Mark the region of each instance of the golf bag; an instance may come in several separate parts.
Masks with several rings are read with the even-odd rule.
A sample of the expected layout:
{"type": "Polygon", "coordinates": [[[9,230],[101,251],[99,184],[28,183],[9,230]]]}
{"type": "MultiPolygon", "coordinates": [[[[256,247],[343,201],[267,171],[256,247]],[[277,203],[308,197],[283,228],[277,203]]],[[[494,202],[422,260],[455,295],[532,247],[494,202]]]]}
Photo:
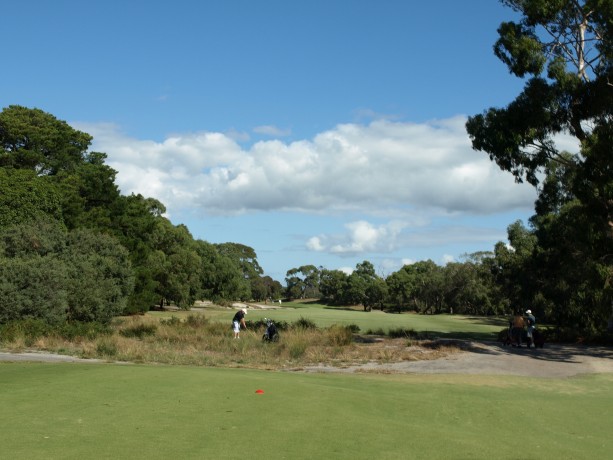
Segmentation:
{"type": "Polygon", "coordinates": [[[279,335],[276,327],[274,323],[271,319],[265,318],[264,319],[264,320],[266,324],[266,329],[262,338],[263,341],[272,342],[277,342],[279,339],[279,335]]]}

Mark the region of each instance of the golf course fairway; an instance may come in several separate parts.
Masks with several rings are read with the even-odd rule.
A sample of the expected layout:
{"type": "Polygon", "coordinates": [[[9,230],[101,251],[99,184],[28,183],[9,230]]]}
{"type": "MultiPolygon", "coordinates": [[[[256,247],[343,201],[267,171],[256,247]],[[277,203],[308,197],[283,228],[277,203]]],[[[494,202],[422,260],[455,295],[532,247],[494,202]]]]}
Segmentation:
{"type": "Polygon", "coordinates": [[[409,459],[586,459],[609,458],[613,443],[611,439],[613,396],[613,375],[603,374],[564,379],[543,379],[500,376],[431,375],[319,374],[157,365],[46,363],[0,363],[1,458],[14,459],[163,459],[320,459],[409,459]]]}

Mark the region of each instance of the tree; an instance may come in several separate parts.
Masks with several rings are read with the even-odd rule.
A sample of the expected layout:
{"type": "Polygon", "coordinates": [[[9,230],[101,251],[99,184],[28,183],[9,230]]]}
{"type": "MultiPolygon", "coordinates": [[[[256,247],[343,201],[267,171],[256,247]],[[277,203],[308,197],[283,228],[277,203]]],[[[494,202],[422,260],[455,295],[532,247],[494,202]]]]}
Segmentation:
{"type": "Polygon", "coordinates": [[[30,169],[41,175],[54,175],[63,170],[69,170],[82,163],[85,154],[91,142],[92,137],[69,126],[66,122],[59,120],[53,116],[38,109],[30,109],[16,105],[12,105],[0,112],[0,167],[20,169],[30,169]]]}
{"type": "Polygon", "coordinates": [[[82,228],[68,233],[60,223],[48,219],[22,223],[0,229],[0,298],[11,300],[7,302],[0,302],[0,323],[25,318],[38,318],[52,324],[68,321],[90,321],[109,322],[113,316],[122,313],[132,289],[132,272],[127,251],[113,237],[82,228]]]}
{"type": "Polygon", "coordinates": [[[282,284],[274,280],[269,276],[261,276],[251,280],[251,291],[252,299],[256,301],[262,301],[268,299],[276,299],[280,297],[283,289],[282,284]]]}
{"type": "Polygon", "coordinates": [[[243,271],[245,278],[250,279],[259,276],[263,274],[263,270],[260,266],[257,260],[257,255],[254,249],[245,245],[237,243],[223,243],[217,245],[217,249],[221,254],[231,258],[237,262],[243,271]]]}
{"type": "Polygon", "coordinates": [[[246,300],[251,297],[251,292],[249,282],[244,276],[242,270],[237,261],[219,252],[216,245],[199,240],[197,242],[197,250],[201,260],[201,267],[199,271],[200,277],[200,297],[213,300],[226,300],[239,299],[246,300]]]}
{"type": "Polygon", "coordinates": [[[348,276],[347,285],[346,300],[353,304],[361,304],[365,311],[371,311],[373,306],[381,308],[387,292],[386,284],[376,274],[374,267],[369,261],[363,261],[362,263],[358,263],[355,270],[348,276]]]}
{"type": "Polygon", "coordinates": [[[396,305],[397,310],[411,309],[422,312],[438,313],[442,311],[444,299],[443,292],[444,292],[442,268],[437,265],[431,260],[427,260],[408,265],[404,265],[400,270],[392,274],[385,280],[388,287],[388,294],[390,302],[396,305]]]}
{"type": "Polygon", "coordinates": [[[315,265],[304,265],[297,268],[292,268],[286,272],[286,295],[290,298],[318,298],[321,294],[319,289],[320,279],[320,271],[315,265]]]}
{"type": "Polygon", "coordinates": [[[443,269],[443,279],[444,307],[454,313],[474,315],[486,315],[503,313],[498,305],[492,278],[488,265],[484,262],[489,260],[491,256],[486,258],[479,257],[476,259],[469,255],[469,260],[460,263],[456,262],[450,262],[443,269]]]}
{"type": "Polygon", "coordinates": [[[50,324],[57,324],[65,321],[68,308],[68,294],[67,290],[68,272],[66,264],[56,256],[64,250],[66,243],[65,230],[60,223],[40,215],[35,221],[17,223],[7,226],[0,226],[0,300],[0,324],[16,320],[30,318],[41,319],[50,324]]]}
{"type": "Polygon", "coordinates": [[[322,269],[320,273],[320,284],[319,288],[324,300],[329,303],[334,304],[339,304],[343,303],[347,287],[348,275],[344,272],[340,270],[334,270],[322,269]]]}
{"type": "Polygon", "coordinates": [[[612,300],[611,283],[613,244],[613,182],[611,152],[613,124],[613,3],[609,0],[502,0],[521,15],[520,21],[503,23],[498,29],[499,38],[494,47],[495,54],[516,76],[527,79],[522,93],[504,109],[492,108],[469,119],[466,126],[474,149],[486,152],[501,169],[511,172],[519,182],[525,180],[540,188],[535,217],[531,219],[538,241],[530,261],[533,272],[547,273],[530,292],[524,285],[521,296],[524,301],[540,301],[544,306],[553,305],[551,313],[561,325],[595,330],[604,328],[612,300]],[[554,136],[566,133],[574,135],[580,145],[579,151],[570,153],[557,149],[554,136]],[[575,273],[578,279],[554,278],[551,273],[575,273]],[[566,299],[561,305],[559,297],[566,299]]]}
{"type": "Polygon", "coordinates": [[[173,302],[179,307],[183,309],[189,308],[197,298],[200,288],[200,280],[199,271],[201,263],[194,240],[188,229],[183,225],[174,226],[165,218],[156,219],[156,225],[151,237],[154,254],[150,259],[151,265],[154,269],[153,277],[157,283],[156,289],[161,307],[165,301],[173,302]]]}
{"type": "Polygon", "coordinates": [[[124,247],[128,248],[135,276],[135,284],[133,293],[128,301],[126,313],[136,314],[147,311],[154,305],[160,302],[158,291],[159,284],[155,278],[155,273],[162,270],[157,263],[159,259],[154,256],[155,249],[153,236],[159,220],[163,219],[162,215],[165,211],[165,205],[154,199],[132,194],[128,196],[120,196],[114,203],[112,209],[112,226],[111,230],[124,247]]]}
{"type": "Polygon", "coordinates": [[[126,307],[128,298],[132,292],[134,279],[128,251],[112,236],[103,234],[87,229],[78,229],[67,234],[66,249],[61,253],[60,258],[66,265],[69,276],[69,281],[66,286],[68,300],[67,319],[74,321],[97,321],[107,323],[114,317],[122,313],[126,307]]]}
{"type": "Polygon", "coordinates": [[[49,216],[55,220],[62,221],[63,215],[61,203],[62,196],[55,183],[37,176],[34,171],[5,168],[0,168],[0,227],[33,220],[45,216],[49,216]]]}
{"type": "Polygon", "coordinates": [[[109,229],[114,228],[113,214],[120,196],[119,189],[115,183],[116,171],[105,164],[106,154],[93,152],[84,155],[83,162],[66,171],[61,171],[55,176],[62,191],[62,200],[63,218],[69,229],[85,226],[90,228],[109,229]]]}

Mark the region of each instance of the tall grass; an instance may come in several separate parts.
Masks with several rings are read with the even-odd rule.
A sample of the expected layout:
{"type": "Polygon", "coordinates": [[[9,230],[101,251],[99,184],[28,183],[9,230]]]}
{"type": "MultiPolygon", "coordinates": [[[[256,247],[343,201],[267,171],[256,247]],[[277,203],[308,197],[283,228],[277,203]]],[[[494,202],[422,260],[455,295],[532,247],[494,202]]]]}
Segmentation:
{"type": "Polygon", "coordinates": [[[301,318],[294,323],[281,325],[281,338],[279,342],[271,343],[263,341],[264,323],[248,324],[248,329],[240,333],[240,339],[234,339],[230,324],[210,321],[203,315],[195,314],[181,318],[177,317],[159,318],[147,316],[138,316],[118,319],[106,328],[86,330],[75,336],[74,332],[62,333],[62,329],[35,330],[35,335],[25,327],[12,327],[11,334],[3,335],[0,344],[4,349],[19,350],[31,348],[82,357],[113,361],[258,368],[268,369],[293,368],[324,363],[333,363],[340,366],[375,360],[396,361],[411,359],[411,350],[406,340],[396,341],[394,347],[376,343],[358,344],[354,342],[354,325],[335,325],[320,329],[311,321],[301,318]]]}

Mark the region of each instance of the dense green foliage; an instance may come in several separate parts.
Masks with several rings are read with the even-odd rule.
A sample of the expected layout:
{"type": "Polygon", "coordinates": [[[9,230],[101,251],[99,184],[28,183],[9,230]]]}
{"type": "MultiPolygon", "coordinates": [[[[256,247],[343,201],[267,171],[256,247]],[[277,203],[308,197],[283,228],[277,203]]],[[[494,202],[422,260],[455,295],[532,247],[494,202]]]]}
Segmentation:
{"type": "Polygon", "coordinates": [[[198,299],[263,299],[280,296],[281,284],[264,275],[253,249],[236,243],[212,244],[194,239],[185,225],[174,226],[164,215],[165,207],[159,201],[139,195],[122,196],[115,183],[116,171],[105,164],[106,154],[88,151],[92,138],[42,110],[11,106],[0,112],[0,296],[11,301],[0,304],[0,323],[25,318],[39,318],[51,323],[66,321],[108,321],[116,314],[144,312],[156,305],[174,304],[187,309],[198,299]]]}
{"type": "Polygon", "coordinates": [[[497,254],[504,264],[498,268],[497,275],[511,300],[531,304],[558,324],[590,332],[604,330],[612,312],[613,292],[613,182],[611,152],[613,141],[613,0],[502,0],[520,15],[520,21],[503,23],[498,30],[500,37],[494,48],[495,53],[517,77],[526,79],[524,91],[505,108],[492,108],[467,120],[467,129],[475,149],[483,151],[504,170],[509,171],[520,181],[525,180],[538,187],[539,195],[529,231],[524,229],[519,252],[513,254],[497,246],[497,254]],[[568,133],[576,138],[580,147],[578,152],[570,153],[557,149],[555,136],[568,133]]]}

